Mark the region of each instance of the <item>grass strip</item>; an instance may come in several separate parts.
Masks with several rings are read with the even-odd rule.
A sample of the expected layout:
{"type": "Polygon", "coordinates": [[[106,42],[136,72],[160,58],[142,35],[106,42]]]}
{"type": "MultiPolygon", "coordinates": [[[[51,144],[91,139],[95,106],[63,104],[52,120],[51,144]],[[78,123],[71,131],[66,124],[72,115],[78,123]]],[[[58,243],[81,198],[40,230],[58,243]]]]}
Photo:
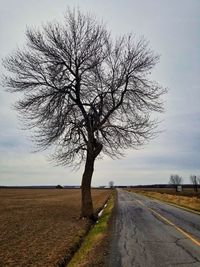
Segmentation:
{"type": "MultiPolygon", "coordinates": [[[[74,267],[89,266],[90,264],[90,259],[94,259],[96,255],[95,254],[97,251],[93,249],[98,246],[108,234],[109,221],[111,217],[112,212],[114,205],[114,194],[111,194],[106,207],[103,212],[102,216],[99,219],[98,223],[95,224],[89,232],[87,236],[85,238],[80,248],[74,255],[74,256],[67,266],[70,267],[74,267]]],[[[102,252],[98,251],[98,254],[102,252]]]]}

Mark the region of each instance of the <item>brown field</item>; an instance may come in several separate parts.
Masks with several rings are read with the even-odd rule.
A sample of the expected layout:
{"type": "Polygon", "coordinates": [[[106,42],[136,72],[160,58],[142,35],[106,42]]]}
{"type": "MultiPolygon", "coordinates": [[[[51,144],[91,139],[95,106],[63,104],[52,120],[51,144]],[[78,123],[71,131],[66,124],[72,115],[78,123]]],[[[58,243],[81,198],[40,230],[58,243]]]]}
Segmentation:
{"type": "Polygon", "coordinates": [[[151,197],[171,203],[187,208],[200,212],[200,193],[195,193],[192,188],[186,188],[181,192],[176,192],[175,189],[169,188],[164,188],[166,189],[160,188],[141,188],[139,189],[129,189],[129,191],[131,191],[143,194],[143,195],[151,197]]]}
{"type": "MultiPolygon", "coordinates": [[[[39,266],[44,267],[59,266],[66,257],[70,256],[72,250],[84,235],[88,228],[88,224],[86,220],[79,220],[80,208],[80,190],[76,189],[0,189],[0,250],[0,266],[13,266],[18,267],[39,266]]],[[[93,195],[94,207],[96,211],[104,204],[110,194],[110,190],[99,190],[97,189],[92,192],[93,195]]]]}

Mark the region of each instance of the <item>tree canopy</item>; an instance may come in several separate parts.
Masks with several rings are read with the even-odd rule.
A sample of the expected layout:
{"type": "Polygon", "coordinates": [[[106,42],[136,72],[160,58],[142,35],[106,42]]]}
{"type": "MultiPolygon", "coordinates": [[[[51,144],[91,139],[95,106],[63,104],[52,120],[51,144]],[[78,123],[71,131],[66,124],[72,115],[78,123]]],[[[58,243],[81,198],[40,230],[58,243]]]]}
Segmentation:
{"type": "Polygon", "coordinates": [[[45,149],[52,145],[55,149],[52,157],[58,164],[69,165],[76,165],[84,161],[86,162],[85,170],[91,169],[87,177],[91,176],[93,172],[93,163],[97,156],[102,152],[112,157],[117,157],[127,148],[135,148],[142,145],[153,136],[156,123],[151,117],[152,112],[162,112],[163,108],[161,97],[166,90],[149,78],[150,71],[158,61],[158,57],[148,46],[148,42],[143,39],[136,41],[131,34],[114,39],[103,24],[98,23],[96,19],[90,15],[85,15],[78,11],[67,10],[64,24],[55,23],[48,23],[40,29],[28,29],[26,33],[27,43],[25,47],[16,51],[4,60],[4,65],[12,74],[4,79],[5,84],[10,92],[20,92],[24,95],[16,104],[16,108],[22,115],[25,120],[25,125],[35,130],[34,139],[40,149],[45,149]]]}
{"type": "Polygon", "coordinates": [[[170,175],[169,183],[176,186],[181,185],[183,182],[183,178],[180,176],[176,174],[174,175],[170,175]]]}

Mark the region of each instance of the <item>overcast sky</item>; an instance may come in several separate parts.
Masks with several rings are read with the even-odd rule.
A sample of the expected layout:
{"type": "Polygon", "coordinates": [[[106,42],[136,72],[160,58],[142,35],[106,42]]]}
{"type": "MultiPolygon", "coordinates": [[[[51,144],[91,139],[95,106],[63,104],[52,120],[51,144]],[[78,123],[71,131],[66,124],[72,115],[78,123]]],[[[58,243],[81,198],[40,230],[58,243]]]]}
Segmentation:
{"type": "MultiPolygon", "coordinates": [[[[194,174],[200,175],[200,41],[200,0],[194,0],[108,0],[84,0],[80,1],[60,0],[55,1],[45,0],[36,1],[28,0],[0,0],[0,55],[1,59],[12,52],[17,46],[21,47],[25,41],[25,31],[27,26],[39,26],[48,21],[57,20],[63,22],[64,13],[68,6],[73,8],[78,7],[84,12],[94,13],[99,20],[103,20],[114,36],[131,32],[138,37],[144,36],[150,43],[150,47],[157,53],[161,55],[160,60],[152,74],[152,78],[168,89],[168,93],[165,97],[165,113],[160,117],[163,121],[159,127],[163,132],[155,139],[139,150],[126,151],[125,157],[118,160],[113,160],[106,157],[96,162],[92,185],[108,185],[109,180],[113,180],[116,185],[168,183],[170,174],[178,174],[182,176],[185,183],[189,182],[189,175],[194,174]]],[[[51,184],[80,185],[83,168],[74,173],[69,167],[52,167],[45,156],[49,153],[32,153],[33,146],[28,137],[28,132],[22,130],[16,112],[11,107],[17,97],[8,93],[0,85],[0,185],[24,185],[51,184]]],[[[5,71],[1,65],[0,70],[1,74],[5,71]]]]}

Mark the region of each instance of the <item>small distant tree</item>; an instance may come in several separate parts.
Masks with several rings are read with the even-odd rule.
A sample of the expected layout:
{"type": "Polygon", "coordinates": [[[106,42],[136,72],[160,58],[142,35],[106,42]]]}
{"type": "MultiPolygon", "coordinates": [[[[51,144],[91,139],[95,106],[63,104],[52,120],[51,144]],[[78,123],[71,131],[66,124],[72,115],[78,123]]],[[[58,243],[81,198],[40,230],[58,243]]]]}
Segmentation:
{"type": "Polygon", "coordinates": [[[57,184],[56,189],[63,189],[63,186],[59,185],[58,186],[57,184]]]}
{"type": "Polygon", "coordinates": [[[180,176],[176,174],[174,175],[170,175],[169,184],[173,185],[176,189],[177,192],[177,187],[181,185],[182,185],[183,181],[183,178],[180,176]]]}
{"type": "Polygon", "coordinates": [[[112,188],[114,187],[114,182],[112,181],[109,182],[109,187],[112,188]]]}
{"type": "Polygon", "coordinates": [[[10,92],[22,92],[22,98],[16,103],[16,108],[25,119],[25,126],[35,129],[34,139],[37,143],[39,149],[46,149],[51,146],[56,149],[51,157],[59,164],[78,167],[83,161],[85,165],[81,185],[82,199],[81,216],[94,219],[93,206],[91,194],[91,182],[96,158],[102,153],[112,157],[117,157],[121,155],[123,150],[127,148],[136,148],[144,144],[154,136],[157,121],[151,117],[152,112],[163,112],[163,107],[161,96],[167,91],[149,78],[149,74],[158,61],[158,56],[148,48],[148,44],[143,38],[137,41],[130,35],[113,40],[103,24],[98,23],[94,17],[78,12],[67,10],[64,24],[54,23],[49,23],[40,30],[36,29],[28,29],[26,34],[27,40],[27,46],[18,50],[12,55],[4,60],[4,66],[13,74],[6,77],[4,81],[10,92]]]}
{"type": "Polygon", "coordinates": [[[198,188],[199,178],[195,175],[191,175],[190,178],[191,183],[193,184],[193,188],[195,192],[198,192],[198,188]]]}

